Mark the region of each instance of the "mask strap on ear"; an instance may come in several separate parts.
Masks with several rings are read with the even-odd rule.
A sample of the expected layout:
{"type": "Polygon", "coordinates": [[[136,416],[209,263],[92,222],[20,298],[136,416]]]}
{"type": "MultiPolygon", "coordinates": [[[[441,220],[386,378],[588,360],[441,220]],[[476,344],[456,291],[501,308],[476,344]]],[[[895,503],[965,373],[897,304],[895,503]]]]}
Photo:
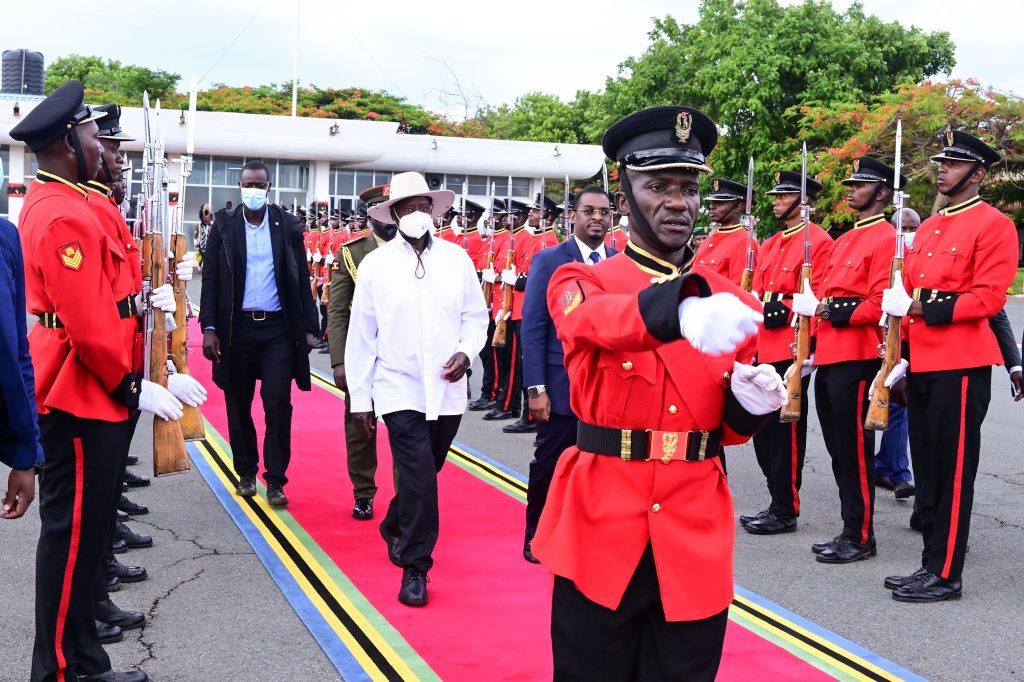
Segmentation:
{"type": "Polygon", "coordinates": [[[972,164],[971,168],[946,194],[946,196],[951,196],[960,190],[967,182],[976,170],[982,165],[981,162],[975,161],[972,164]]]}
{"type": "Polygon", "coordinates": [[[87,177],[83,150],[78,137],[76,127],[72,127],[68,134],[68,136],[75,154],[77,170],[77,182],[86,182],[92,178],[87,177]]]}
{"type": "Polygon", "coordinates": [[[651,244],[661,251],[665,253],[673,250],[667,246],[655,235],[653,230],[637,206],[631,187],[631,184],[624,165],[620,163],[619,168],[620,187],[626,199],[630,212],[630,220],[651,244]]]}
{"type": "Polygon", "coordinates": [[[800,204],[800,196],[798,193],[794,201],[784,213],[783,215],[779,217],[779,221],[784,223],[790,216],[793,212],[800,204]]]}

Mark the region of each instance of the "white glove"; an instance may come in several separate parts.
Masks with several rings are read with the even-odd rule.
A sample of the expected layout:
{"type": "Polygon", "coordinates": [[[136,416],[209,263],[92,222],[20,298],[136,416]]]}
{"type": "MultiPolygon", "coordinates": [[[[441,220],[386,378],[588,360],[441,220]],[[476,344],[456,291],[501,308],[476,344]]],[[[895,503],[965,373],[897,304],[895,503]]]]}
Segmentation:
{"type": "Polygon", "coordinates": [[[759,292],[753,290],[749,293],[759,302],[761,302],[761,296],[759,292]]]}
{"type": "Polygon", "coordinates": [[[514,285],[517,278],[517,274],[516,269],[513,267],[501,271],[501,279],[504,284],[510,285],[514,285]]]}
{"type": "Polygon", "coordinates": [[[881,308],[886,314],[897,317],[904,317],[913,301],[913,300],[907,293],[902,283],[902,275],[900,271],[895,271],[894,276],[895,285],[884,290],[882,299],[881,308]]]}
{"type": "Polygon", "coordinates": [[[178,373],[168,375],[168,389],[172,395],[182,402],[193,407],[200,407],[206,400],[207,392],[200,382],[188,375],[178,373]]]}
{"type": "Polygon", "coordinates": [[[481,271],[482,281],[493,284],[496,280],[496,275],[495,271],[491,268],[487,268],[481,271]]]}
{"type": "MultiPolygon", "coordinates": [[[[801,369],[801,378],[806,377],[813,373],[815,368],[814,363],[815,354],[811,354],[807,360],[805,360],[801,369]]],[[[790,365],[787,369],[783,377],[786,382],[792,374],[794,365],[790,365]]]]}
{"type": "Polygon", "coordinates": [[[149,412],[166,420],[177,420],[183,416],[182,405],[172,393],[160,385],[147,380],[142,380],[141,387],[139,409],[143,411],[149,412]]]}
{"type": "Polygon", "coordinates": [[[763,320],[763,316],[739,300],[735,295],[728,293],[718,293],[708,297],[688,297],[681,302],[678,309],[681,333],[697,351],[711,355],[718,355],[731,351],[744,340],[757,332],[758,326],[763,320]]]}
{"type": "Polygon", "coordinates": [[[787,403],[788,399],[785,383],[771,364],[763,364],[755,367],[734,362],[731,383],[731,389],[737,401],[748,412],[755,415],[765,415],[779,409],[787,403]]]}
{"type": "Polygon", "coordinates": [[[176,305],[171,284],[165,284],[151,291],[150,296],[150,303],[154,308],[158,308],[164,312],[172,314],[176,312],[176,305]]]}
{"type": "Polygon", "coordinates": [[[320,253],[316,253],[313,258],[313,262],[317,264],[321,263],[323,261],[323,257],[320,253]]]}
{"type": "Polygon", "coordinates": [[[175,277],[180,281],[187,282],[192,281],[195,264],[194,254],[190,253],[186,253],[183,259],[175,266],[175,277]]]}
{"type": "Polygon", "coordinates": [[[329,266],[332,265],[335,260],[335,256],[330,253],[326,256],[325,260],[325,264],[329,266]]]}
{"type": "Polygon", "coordinates": [[[174,332],[177,328],[174,316],[174,314],[170,313],[165,313],[165,331],[168,333],[174,332]]]}
{"type": "Polygon", "coordinates": [[[897,365],[892,370],[886,378],[883,384],[886,388],[890,388],[906,375],[909,365],[908,361],[902,358],[897,365]]]}
{"type": "Polygon", "coordinates": [[[313,256],[312,252],[308,249],[306,251],[306,256],[307,262],[312,262],[313,256]]]}
{"type": "Polygon", "coordinates": [[[815,315],[820,302],[814,295],[811,289],[809,280],[805,278],[802,292],[794,294],[791,307],[793,312],[799,315],[810,317],[815,315]]]}

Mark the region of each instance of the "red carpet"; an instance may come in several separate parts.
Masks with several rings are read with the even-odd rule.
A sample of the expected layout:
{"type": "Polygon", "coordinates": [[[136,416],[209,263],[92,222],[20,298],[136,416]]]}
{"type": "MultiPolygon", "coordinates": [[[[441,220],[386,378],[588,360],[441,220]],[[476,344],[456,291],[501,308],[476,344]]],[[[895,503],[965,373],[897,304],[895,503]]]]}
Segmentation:
{"type": "MultiPolygon", "coordinates": [[[[377,526],[392,495],[390,452],[384,429],[380,424],[376,520],[362,523],[350,517],[353,501],[345,463],[343,425],[344,401],[315,384],[311,394],[293,389],[293,451],[288,483],[289,511],[365,597],[444,681],[551,680],[549,625],[550,576],[544,568],[526,563],[521,556],[524,505],[449,462],[440,474],[441,530],[429,586],[430,604],[424,609],[407,608],[396,601],[402,572],[389,562],[377,526]]],[[[788,651],[734,622],[730,622],[720,680],[815,680],[833,678],[788,651]]],[[[211,390],[203,414],[225,439],[228,433],[222,392],[213,385],[208,364],[197,351],[192,356],[193,373],[211,390]]],[[[258,394],[252,410],[262,439],[263,417],[258,394]]]]}

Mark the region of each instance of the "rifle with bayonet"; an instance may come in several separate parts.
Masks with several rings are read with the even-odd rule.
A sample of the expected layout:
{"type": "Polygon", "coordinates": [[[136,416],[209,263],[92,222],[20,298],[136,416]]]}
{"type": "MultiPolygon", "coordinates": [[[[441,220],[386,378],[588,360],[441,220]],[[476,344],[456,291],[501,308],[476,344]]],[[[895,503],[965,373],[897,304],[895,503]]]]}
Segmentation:
{"type": "MultiPolygon", "coordinates": [[[[492,271],[494,266],[495,250],[494,245],[497,222],[495,216],[495,183],[492,182],[490,196],[490,215],[488,219],[491,223],[486,269],[492,271]]],[[[492,298],[493,282],[482,281],[482,292],[485,300],[485,304],[490,307],[492,298]]]]}
{"type": "Polygon", "coordinates": [[[567,173],[564,180],[564,186],[562,224],[562,232],[560,242],[568,239],[572,232],[569,215],[571,208],[571,204],[570,181],[567,173]]]}
{"type": "MultiPolygon", "coordinates": [[[[144,93],[143,101],[146,160],[144,191],[146,195],[146,209],[143,241],[144,277],[148,275],[150,291],[166,283],[166,268],[168,261],[165,234],[167,227],[167,182],[163,143],[159,127],[160,103],[158,99],[152,126],[150,120],[148,93],[144,93]]],[[[180,423],[176,420],[166,420],[154,415],[153,428],[153,457],[154,475],[183,472],[190,469],[180,423]]],[[[167,389],[168,384],[166,313],[148,301],[146,307],[145,378],[167,389]]]]}
{"type": "MultiPolygon", "coordinates": [[[[171,245],[171,261],[172,285],[175,299],[176,311],[174,315],[175,327],[170,336],[170,355],[177,373],[190,376],[188,361],[187,305],[186,282],[177,277],[177,266],[185,259],[187,251],[187,237],[185,231],[185,199],[188,180],[191,175],[193,162],[195,117],[197,92],[194,81],[190,90],[188,127],[185,155],[179,160],[178,201],[175,212],[175,219],[172,226],[171,245]]],[[[184,439],[191,441],[205,439],[205,429],[202,417],[198,408],[183,402],[183,415],[179,422],[184,439]]]]}
{"type": "MultiPolygon", "coordinates": [[[[883,320],[884,332],[884,343],[880,345],[879,350],[883,360],[882,366],[871,387],[871,396],[865,421],[865,428],[878,431],[884,431],[888,429],[891,388],[884,386],[884,381],[901,360],[901,318],[886,315],[883,320]]],[[[894,212],[894,221],[896,229],[896,250],[891,267],[889,281],[889,288],[903,284],[896,280],[897,273],[902,273],[905,251],[905,236],[903,231],[902,214],[905,197],[901,185],[901,163],[902,121],[898,120],[896,132],[893,194],[894,212]]]]}
{"type": "Polygon", "coordinates": [[[464,180],[462,187],[461,199],[461,203],[458,220],[462,231],[463,246],[468,255],[469,252],[469,227],[466,213],[467,205],[468,181],[464,180]]]}
{"type": "Polygon", "coordinates": [[[747,234],[746,259],[745,267],[742,273],[740,285],[745,292],[751,292],[754,266],[754,232],[757,220],[752,213],[752,201],[754,174],[754,158],[750,156],[748,166],[747,183],[745,201],[745,210],[741,222],[747,234]]]}
{"type": "Polygon", "coordinates": [[[539,213],[539,217],[538,234],[540,235],[538,243],[544,248],[544,236],[547,229],[545,217],[546,217],[546,207],[545,180],[542,176],[540,180],[540,190],[537,201],[539,213]]]}
{"type": "MultiPolygon", "coordinates": [[[[613,251],[618,251],[616,233],[617,226],[614,222],[614,217],[610,215],[610,245],[613,251]]],[[[602,164],[602,176],[603,188],[606,195],[610,197],[609,190],[609,182],[607,166],[603,161],[602,164]]]]}
{"type": "MultiPolygon", "coordinates": [[[[510,315],[512,310],[515,281],[505,282],[503,277],[502,286],[502,305],[497,318],[495,330],[492,341],[493,347],[504,347],[507,342],[507,319],[510,315]]],[[[506,255],[504,271],[511,269],[515,263],[515,222],[513,218],[512,201],[511,174],[508,179],[508,186],[506,202],[506,219],[508,223],[509,235],[508,249],[506,255]]]]}
{"type": "MultiPolygon", "coordinates": [[[[788,402],[780,411],[780,421],[785,422],[798,421],[801,416],[803,395],[802,372],[805,363],[810,356],[810,317],[803,315],[794,315],[795,340],[792,347],[794,355],[794,364],[787,383],[788,402]]],[[[805,142],[802,151],[801,182],[801,198],[800,215],[803,223],[804,245],[804,259],[801,269],[798,287],[805,293],[802,289],[809,285],[812,275],[812,257],[810,237],[810,209],[807,197],[807,152],[805,142]]]]}

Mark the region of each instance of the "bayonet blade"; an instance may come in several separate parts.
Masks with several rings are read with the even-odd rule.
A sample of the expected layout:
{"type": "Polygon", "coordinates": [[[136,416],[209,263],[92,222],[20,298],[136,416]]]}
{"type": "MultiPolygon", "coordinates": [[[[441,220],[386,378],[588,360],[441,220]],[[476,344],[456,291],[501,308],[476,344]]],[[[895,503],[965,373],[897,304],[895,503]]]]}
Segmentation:
{"type": "Polygon", "coordinates": [[[187,124],[188,126],[186,148],[186,155],[191,157],[194,153],[195,139],[195,123],[197,104],[197,86],[194,75],[191,82],[189,97],[189,107],[187,124]]]}
{"type": "Polygon", "coordinates": [[[895,148],[894,173],[894,186],[896,192],[901,191],[900,182],[901,168],[902,122],[901,119],[897,121],[895,148]]]}
{"type": "Polygon", "coordinates": [[[801,175],[801,186],[800,190],[801,196],[801,205],[807,205],[807,149],[806,142],[804,142],[802,148],[801,175]]]}
{"type": "Polygon", "coordinates": [[[745,202],[745,213],[749,216],[752,212],[752,199],[754,175],[754,160],[752,156],[749,157],[748,167],[746,193],[745,202]]]}

